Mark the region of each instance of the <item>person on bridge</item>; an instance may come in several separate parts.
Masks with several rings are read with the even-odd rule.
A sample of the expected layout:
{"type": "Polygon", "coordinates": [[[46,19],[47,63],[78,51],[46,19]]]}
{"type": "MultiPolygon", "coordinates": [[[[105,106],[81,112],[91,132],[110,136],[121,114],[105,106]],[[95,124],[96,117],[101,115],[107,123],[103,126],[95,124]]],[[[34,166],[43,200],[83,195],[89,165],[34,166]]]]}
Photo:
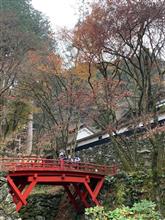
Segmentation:
{"type": "Polygon", "coordinates": [[[77,154],[74,159],[74,162],[79,163],[81,160],[79,156],[78,158],[77,154]]]}
{"type": "Polygon", "coordinates": [[[60,164],[60,168],[63,169],[64,167],[64,152],[60,152],[59,155],[60,164]]]}
{"type": "Polygon", "coordinates": [[[69,160],[68,159],[64,152],[63,151],[59,153],[59,157],[60,161],[61,159],[65,160],[69,160]]]}

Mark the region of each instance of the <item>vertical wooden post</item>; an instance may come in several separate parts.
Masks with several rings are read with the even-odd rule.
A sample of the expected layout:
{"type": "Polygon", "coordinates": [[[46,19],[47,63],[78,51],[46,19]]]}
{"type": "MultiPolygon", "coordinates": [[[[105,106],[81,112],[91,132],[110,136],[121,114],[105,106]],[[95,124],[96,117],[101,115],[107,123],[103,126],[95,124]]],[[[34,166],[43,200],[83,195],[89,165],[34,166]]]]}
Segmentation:
{"type": "Polygon", "coordinates": [[[75,198],[70,191],[69,187],[67,186],[69,185],[64,185],[64,187],[67,193],[70,200],[70,201],[74,207],[77,212],[79,212],[79,208],[76,202],[75,198]]]}
{"type": "Polygon", "coordinates": [[[90,206],[86,200],[87,193],[85,192],[86,193],[81,192],[81,191],[78,184],[74,184],[74,187],[78,194],[85,208],[89,208],[90,206]]]}

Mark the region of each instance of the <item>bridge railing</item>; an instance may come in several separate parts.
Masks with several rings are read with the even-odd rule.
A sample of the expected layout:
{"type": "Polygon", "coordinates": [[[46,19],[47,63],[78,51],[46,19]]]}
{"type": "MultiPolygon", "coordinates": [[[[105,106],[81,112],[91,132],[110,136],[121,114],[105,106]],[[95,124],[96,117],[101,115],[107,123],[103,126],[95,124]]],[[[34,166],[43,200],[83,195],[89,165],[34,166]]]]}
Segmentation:
{"type": "Polygon", "coordinates": [[[106,175],[115,175],[117,172],[117,167],[115,164],[111,166],[107,166],[90,163],[74,162],[73,162],[66,160],[60,160],[50,159],[31,157],[26,157],[24,158],[0,158],[0,171],[13,171],[32,170],[53,170],[60,171],[65,170],[69,171],[97,173],[99,174],[106,175]]]}

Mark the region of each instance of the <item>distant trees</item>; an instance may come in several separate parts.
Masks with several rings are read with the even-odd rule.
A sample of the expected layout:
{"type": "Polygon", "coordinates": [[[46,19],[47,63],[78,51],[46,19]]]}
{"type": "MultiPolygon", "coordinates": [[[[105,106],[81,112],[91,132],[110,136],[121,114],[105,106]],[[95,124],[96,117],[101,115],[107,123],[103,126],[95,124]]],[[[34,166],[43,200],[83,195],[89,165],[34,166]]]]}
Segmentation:
{"type": "Polygon", "coordinates": [[[0,44],[1,68],[1,90],[0,96],[12,85],[13,85],[16,79],[16,75],[18,74],[18,67],[20,67],[20,64],[24,58],[24,55],[30,50],[35,50],[41,48],[41,41],[44,42],[43,40],[47,39],[47,43],[50,42],[50,28],[47,20],[42,17],[40,13],[33,9],[31,5],[30,6],[30,1],[22,0],[14,1],[8,0],[1,0],[0,3],[1,6],[0,11],[1,12],[0,16],[1,38],[0,44]]]}
{"type": "MultiPolygon", "coordinates": [[[[21,90],[20,84],[24,78],[22,70],[24,65],[27,60],[27,55],[30,51],[41,50],[45,50],[45,48],[49,48],[50,51],[53,46],[53,41],[49,24],[47,20],[37,11],[31,6],[30,1],[24,0],[0,0],[0,30],[1,28],[0,35],[0,104],[1,110],[0,125],[0,140],[3,142],[8,135],[10,133],[8,129],[9,125],[10,120],[6,111],[7,106],[18,102],[22,102],[22,105],[27,105],[29,98],[25,97],[21,90]]],[[[8,114],[18,114],[12,117],[22,117],[16,109],[8,114]]],[[[16,130],[18,126],[14,126],[12,131],[16,130]]]]}

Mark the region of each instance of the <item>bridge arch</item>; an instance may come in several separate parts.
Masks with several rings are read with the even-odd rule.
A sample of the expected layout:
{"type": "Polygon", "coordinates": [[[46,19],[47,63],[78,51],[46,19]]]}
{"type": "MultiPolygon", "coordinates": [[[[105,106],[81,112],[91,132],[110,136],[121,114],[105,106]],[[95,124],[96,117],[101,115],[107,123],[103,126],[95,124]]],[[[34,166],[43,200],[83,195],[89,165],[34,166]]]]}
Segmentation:
{"type": "Polygon", "coordinates": [[[0,171],[7,171],[6,177],[10,188],[10,192],[16,205],[16,210],[18,211],[23,207],[21,206],[27,205],[27,199],[30,194],[34,188],[37,184],[58,185],[64,187],[70,201],[78,213],[80,212],[82,206],[86,208],[92,206],[89,203],[87,198],[91,198],[90,199],[94,205],[99,205],[99,202],[97,198],[100,191],[103,185],[104,181],[106,175],[115,175],[117,172],[117,168],[115,165],[111,166],[107,166],[94,164],[90,163],[76,163],[62,160],[58,160],[39,158],[22,158],[24,159],[16,158],[0,158],[0,171]],[[76,203],[78,198],[81,204],[76,203]]]}

